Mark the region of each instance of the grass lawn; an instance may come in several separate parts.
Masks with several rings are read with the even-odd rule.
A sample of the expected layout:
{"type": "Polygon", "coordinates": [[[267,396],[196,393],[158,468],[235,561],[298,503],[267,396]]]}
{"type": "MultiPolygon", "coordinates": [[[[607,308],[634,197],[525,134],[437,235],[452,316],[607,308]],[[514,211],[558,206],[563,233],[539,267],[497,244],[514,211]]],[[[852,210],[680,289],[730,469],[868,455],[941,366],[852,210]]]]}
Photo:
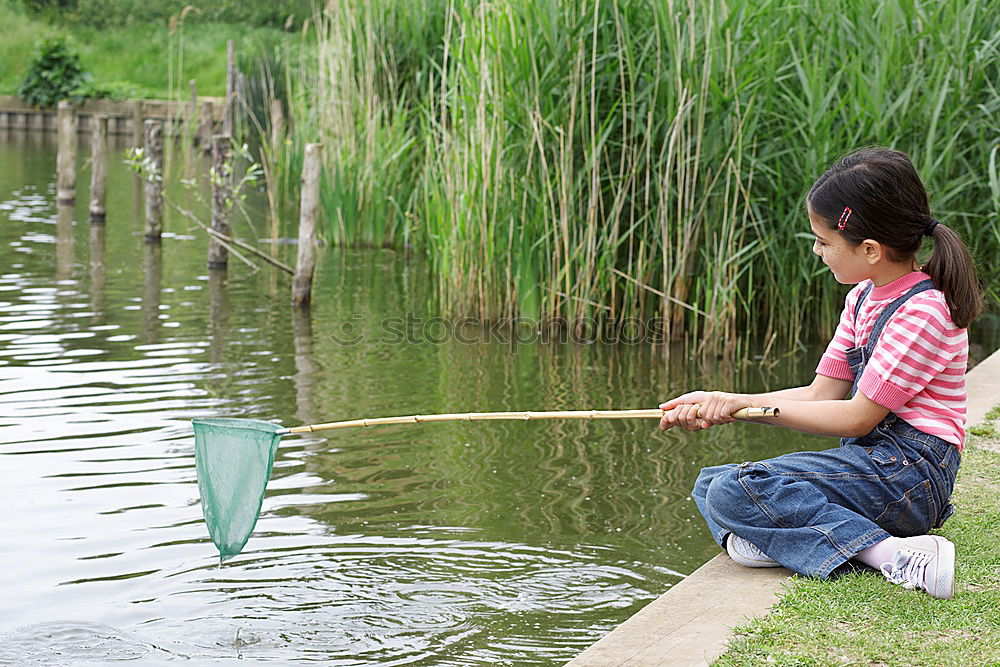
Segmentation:
{"type": "Polygon", "coordinates": [[[177,76],[180,31],[171,36],[167,24],[143,24],[114,29],[72,28],[54,25],[30,17],[0,2],[0,20],[4,26],[4,35],[0,43],[0,94],[14,95],[25,75],[36,44],[42,37],[60,34],[69,35],[72,45],[80,54],[84,70],[92,74],[96,83],[118,82],[127,84],[134,97],[165,99],[169,97],[169,61],[172,52],[174,76],[181,79],[180,86],[174,81],[174,97],[188,98],[188,79],[196,79],[199,95],[221,96],[225,94],[226,68],[226,43],[228,39],[235,39],[237,51],[257,48],[259,44],[299,38],[275,29],[200,22],[195,14],[188,17],[183,28],[183,71],[177,76]]]}
{"type": "MultiPolygon", "coordinates": [[[[938,532],[956,543],[955,598],[939,601],[920,591],[910,591],[891,585],[875,572],[858,573],[827,582],[794,576],[784,596],[771,614],[737,629],[727,651],[714,665],[959,665],[963,667],[1000,665],[1000,504],[1000,437],[994,426],[974,428],[965,449],[953,499],[957,511],[938,532]]],[[[995,420],[999,413],[995,408],[990,416],[995,420]]]]}

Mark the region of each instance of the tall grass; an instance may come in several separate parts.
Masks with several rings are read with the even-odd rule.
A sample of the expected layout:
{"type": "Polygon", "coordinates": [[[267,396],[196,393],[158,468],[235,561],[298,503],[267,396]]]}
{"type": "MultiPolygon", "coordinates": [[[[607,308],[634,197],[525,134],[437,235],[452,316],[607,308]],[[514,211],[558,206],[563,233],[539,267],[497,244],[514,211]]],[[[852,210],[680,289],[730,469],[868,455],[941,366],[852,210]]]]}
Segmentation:
{"type": "Polygon", "coordinates": [[[294,106],[293,149],[317,138],[325,142],[328,178],[323,194],[327,237],[336,244],[414,246],[428,256],[444,311],[489,318],[523,315],[567,320],[657,318],[674,339],[687,334],[706,352],[734,351],[750,338],[794,341],[830,331],[843,293],[810,251],[802,198],[812,180],[840,155],[860,145],[884,143],[909,152],[931,191],[935,215],[965,234],[995,291],[1000,245],[997,195],[1000,15],[980,0],[935,3],[883,0],[724,1],[508,0],[477,4],[431,0],[352,0],[330,4],[315,18],[315,80],[301,87],[294,106]]]}

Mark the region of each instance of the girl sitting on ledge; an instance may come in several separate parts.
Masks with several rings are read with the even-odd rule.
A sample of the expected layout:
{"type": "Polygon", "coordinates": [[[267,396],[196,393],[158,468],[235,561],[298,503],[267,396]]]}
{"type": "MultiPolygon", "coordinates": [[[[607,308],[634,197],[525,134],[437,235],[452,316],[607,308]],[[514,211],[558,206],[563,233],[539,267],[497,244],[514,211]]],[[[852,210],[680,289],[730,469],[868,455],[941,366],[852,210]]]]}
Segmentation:
{"type": "Polygon", "coordinates": [[[781,412],[769,422],[814,434],[842,437],[839,448],[789,454],[762,461],[703,468],[692,495],[714,538],[736,562],[751,567],[784,566],[798,573],[824,578],[851,559],[879,570],[891,582],[941,598],[953,596],[955,546],[945,538],[927,533],[943,524],[953,510],[950,500],[965,438],[966,393],[964,379],[968,353],[967,327],[981,311],[981,296],[970,252],[955,232],[931,217],[927,193],[907,155],[898,151],[878,148],[856,151],[835,164],[814,183],[806,199],[808,217],[815,240],[813,248],[841,284],[857,284],[848,294],[840,322],[809,386],[753,395],[697,391],[661,403],[663,429],[677,426],[694,431],[735,421],[730,415],[742,407],[775,406],[781,412]],[[933,253],[926,265],[918,267],[915,256],[925,235],[934,241],[933,253]]]}

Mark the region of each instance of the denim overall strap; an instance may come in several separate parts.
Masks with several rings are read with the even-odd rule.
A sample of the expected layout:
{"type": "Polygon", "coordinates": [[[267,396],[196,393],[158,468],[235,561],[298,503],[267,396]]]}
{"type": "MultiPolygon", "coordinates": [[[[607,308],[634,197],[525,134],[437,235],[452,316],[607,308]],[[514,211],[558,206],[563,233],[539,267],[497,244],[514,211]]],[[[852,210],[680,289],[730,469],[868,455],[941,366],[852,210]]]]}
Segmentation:
{"type": "MultiPolygon", "coordinates": [[[[879,315],[864,346],[858,346],[846,350],[846,357],[854,378],[851,395],[855,394],[863,371],[873,353],[881,332],[895,313],[904,303],[917,294],[935,288],[931,280],[925,280],[918,283],[905,293],[886,306],[879,315]]],[[[855,325],[859,314],[862,302],[868,295],[873,287],[870,283],[859,298],[855,308],[855,325]]]]}
{"type": "Polygon", "coordinates": [[[874,283],[870,283],[863,291],[859,297],[855,305],[854,314],[854,322],[856,323],[859,315],[861,307],[865,299],[869,294],[874,287],[874,283]]]}

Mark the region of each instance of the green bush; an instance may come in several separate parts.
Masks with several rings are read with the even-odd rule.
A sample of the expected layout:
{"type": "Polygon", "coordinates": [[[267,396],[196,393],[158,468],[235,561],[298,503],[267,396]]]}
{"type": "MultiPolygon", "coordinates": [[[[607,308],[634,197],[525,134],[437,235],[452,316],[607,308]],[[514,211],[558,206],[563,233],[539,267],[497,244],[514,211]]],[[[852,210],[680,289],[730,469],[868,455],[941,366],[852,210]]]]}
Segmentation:
{"type": "Polygon", "coordinates": [[[63,35],[40,40],[29,67],[28,73],[18,90],[18,96],[32,106],[44,108],[52,107],[64,98],[78,104],[87,99],[107,98],[117,100],[129,99],[137,94],[135,86],[129,82],[117,81],[100,82],[94,81],[91,75],[83,70],[80,56],[63,35]]]}
{"type": "Polygon", "coordinates": [[[45,108],[53,106],[61,100],[73,97],[76,90],[88,82],[78,54],[63,36],[44,38],[38,45],[29,67],[27,75],[18,90],[18,97],[33,106],[45,108]]]}

